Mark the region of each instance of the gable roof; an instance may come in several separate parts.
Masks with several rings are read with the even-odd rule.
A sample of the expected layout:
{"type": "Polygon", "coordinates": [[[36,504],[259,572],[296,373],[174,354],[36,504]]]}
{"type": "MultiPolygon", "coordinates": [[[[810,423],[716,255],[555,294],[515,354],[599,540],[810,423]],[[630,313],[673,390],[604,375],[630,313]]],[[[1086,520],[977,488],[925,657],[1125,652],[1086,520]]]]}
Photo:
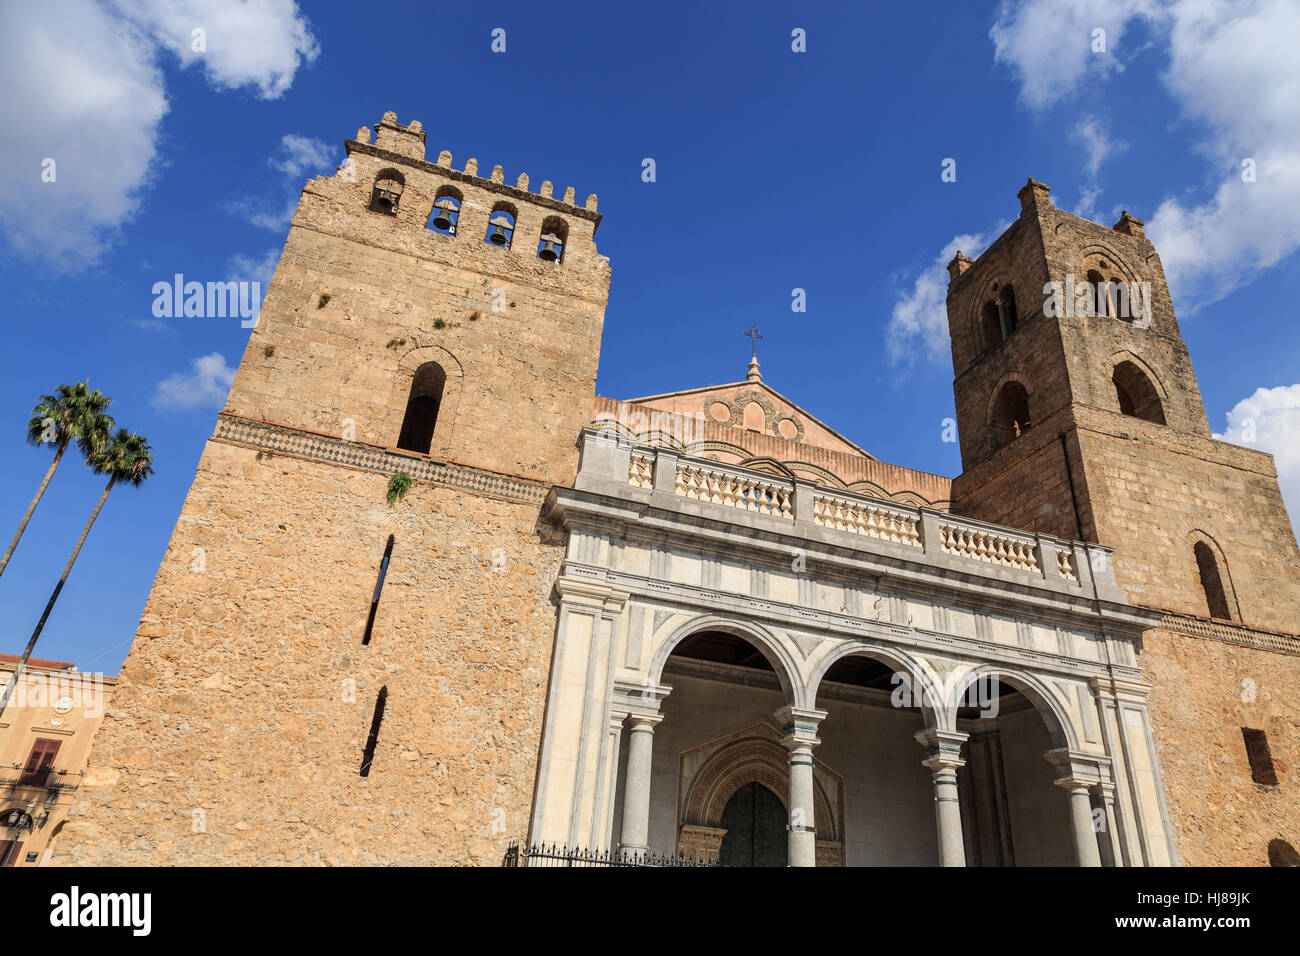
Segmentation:
{"type": "Polygon", "coordinates": [[[703,415],[706,420],[754,430],[759,417],[753,412],[746,413],[749,406],[756,404],[762,414],[762,433],[788,441],[860,456],[875,461],[874,456],[759,379],[750,380],[669,392],[627,400],[651,408],[686,415],[703,415]]]}

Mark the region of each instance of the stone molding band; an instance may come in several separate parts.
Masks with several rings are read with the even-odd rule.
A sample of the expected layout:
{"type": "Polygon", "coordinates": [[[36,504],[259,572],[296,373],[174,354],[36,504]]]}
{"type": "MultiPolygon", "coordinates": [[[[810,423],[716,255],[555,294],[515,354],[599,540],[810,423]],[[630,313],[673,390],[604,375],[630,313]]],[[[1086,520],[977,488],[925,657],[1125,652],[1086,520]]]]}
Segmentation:
{"type": "Polygon", "coordinates": [[[1208,638],[1232,644],[1286,654],[1300,656],[1300,636],[1264,630],[1240,623],[1210,619],[1166,611],[1157,626],[1161,629],[1190,636],[1208,638]]]}
{"type": "Polygon", "coordinates": [[[550,484],[398,451],[221,412],[212,441],[258,449],[310,461],[332,464],[388,475],[404,471],[413,479],[470,491],[514,501],[540,505],[550,488],[550,484]]]}

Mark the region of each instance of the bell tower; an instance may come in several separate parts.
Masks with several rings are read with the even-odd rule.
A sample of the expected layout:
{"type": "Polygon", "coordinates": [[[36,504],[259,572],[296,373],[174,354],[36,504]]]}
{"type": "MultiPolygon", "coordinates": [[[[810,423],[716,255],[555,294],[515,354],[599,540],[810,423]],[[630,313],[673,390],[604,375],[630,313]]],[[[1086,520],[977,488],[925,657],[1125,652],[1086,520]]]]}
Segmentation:
{"type": "Polygon", "coordinates": [[[551,590],[564,557],[563,544],[539,518],[547,491],[576,477],[578,433],[590,421],[610,268],[596,248],[597,200],[519,176],[509,185],[500,165],[483,177],[474,158],[454,170],[449,151],[426,160],[424,129],[388,113],[345,143],[346,165],[306,183],[260,314],[162,560],[79,797],[80,809],[61,843],[69,861],[110,864],[181,863],[494,863],[527,828],[555,629],[551,590]]]}
{"type": "Polygon", "coordinates": [[[373,128],[363,127],[346,144],[347,161],[334,176],[316,178],[306,184],[280,261],[227,402],[226,413],[441,458],[535,479],[567,481],[576,466],[575,434],[589,419],[610,276],[608,261],[595,248],[594,235],[600,221],[595,194],[578,206],[571,186],[557,197],[549,180],[531,192],[527,173],[508,185],[499,164],[484,178],[472,157],[457,171],[447,150],[431,162],[425,159],[425,132],[418,121],[402,126],[390,111],[373,128]]]}
{"type": "Polygon", "coordinates": [[[1213,440],[1194,373],[1171,303],[1160,258],[1138,219],[1126,213],[1109,229],[1053,207],[1047,186],[1032,179],[1019,191],[1020,217],[974,261],[959,252],[951,262],[947,307],[955,375],[954,387],[963,471],[953,485],[953,510],[971,517],[1116,547],[1116,578],[1135,603],[1211,616],[1228,605],[1231,618],[1295,631],[1300,623],[1300,557],[1280,494],[1271,455],[1213,440]],[[1213,554],[1226,600],[1220,605],[1205,582],[1204,549],[1213,554]]]}

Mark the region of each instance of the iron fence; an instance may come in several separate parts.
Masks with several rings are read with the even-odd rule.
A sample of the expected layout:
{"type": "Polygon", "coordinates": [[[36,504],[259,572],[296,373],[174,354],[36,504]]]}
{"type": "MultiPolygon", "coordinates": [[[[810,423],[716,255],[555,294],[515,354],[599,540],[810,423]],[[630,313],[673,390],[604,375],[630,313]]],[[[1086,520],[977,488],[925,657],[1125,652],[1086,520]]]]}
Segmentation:
{"type": "Polygon", "coordinates": [[[718,867],[720,863],[681,856],[627,853],[609,850],[594,850],[550,844],[522,844],[512,841],[502,860],[502,866],[507,868],[530,867],[718,867]]]}

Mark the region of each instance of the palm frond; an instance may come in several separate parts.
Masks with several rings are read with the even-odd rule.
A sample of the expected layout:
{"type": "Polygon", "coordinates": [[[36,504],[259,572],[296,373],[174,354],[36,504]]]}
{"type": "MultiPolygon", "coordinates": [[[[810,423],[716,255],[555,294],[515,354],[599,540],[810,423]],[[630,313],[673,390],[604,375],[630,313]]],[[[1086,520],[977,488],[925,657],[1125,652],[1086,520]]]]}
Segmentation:
{"type": "Polygon", "coordinates": [[[91,390],[86,382],[70,384],[59,384],[51,394],[42,395],[35,406],[27,426],[27,440],[34,445],[53,445],[61,447],[75,440],[87,458],[102,446],[114,423],[105,411],[112,403],[112,399],[97,390],[91,390]]]}
{"type": "Polygon", "coordinates": [[[88,462],[95,471],[112,477],[115,483],[128,483],[137,487],[152,475],[152,450],[145,438],[119,428],[99,449],[88,456],[88,462]]]}

